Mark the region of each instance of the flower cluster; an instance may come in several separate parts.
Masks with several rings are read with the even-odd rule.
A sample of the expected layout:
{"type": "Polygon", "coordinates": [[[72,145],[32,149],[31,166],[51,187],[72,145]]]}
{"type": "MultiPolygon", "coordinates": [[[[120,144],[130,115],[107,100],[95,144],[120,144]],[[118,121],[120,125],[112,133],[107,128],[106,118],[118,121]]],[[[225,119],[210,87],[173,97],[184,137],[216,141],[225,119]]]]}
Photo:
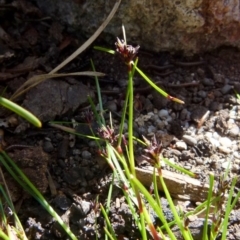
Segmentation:
{"type": "Polygon", "coordinates": [[[116,136],[114,132],[114,129],[109,127],[110,126],[102,126],[98,131],[99,136],[106,140],[108,140],[112,145],[116,140],[116,136]]]}
{"type": "Polygon", "coordinates": [[[120,53],[120,54],[123,58],[126,63],[130,63],[135,57],[137,54],[140,47],[140,46],[133,47],[132,45],[127,45],[124,40],[119,40],[121,39],[117,38],[117,42],[115,43],[116,47],[116,51],[120,53]]]}
{"type": "Polygon", "coordinates": [[[160,160],[160,155],[162,151],[162,144],[157,142],[155,135],[154,135],[150,141],[143,136],[143,139],[147,146],[147,149],[143,150],[148,154],[143,156],[147,159],[151,164],[159,166],[160,160]]]}

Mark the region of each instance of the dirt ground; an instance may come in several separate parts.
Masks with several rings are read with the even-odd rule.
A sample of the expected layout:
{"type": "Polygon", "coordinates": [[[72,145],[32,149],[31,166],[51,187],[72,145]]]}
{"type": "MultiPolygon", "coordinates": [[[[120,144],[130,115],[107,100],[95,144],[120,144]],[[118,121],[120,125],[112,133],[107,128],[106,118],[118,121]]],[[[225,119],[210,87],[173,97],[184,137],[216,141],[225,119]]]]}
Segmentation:
{"type": "MultiPolygon", "coordinates": [[[[151,139],[154,133],[164,146],[163,155],[182,166],[199,174],[200,181],[207,182],[209,173],[213,172],[217,179],[224,172],[229,161],[231,162],[230,180],[234,175],[239,175],[240,151],[239,125],[240,117],[240,101],[236,96],[236,92],[240,93],[240,53],[238,49],[225,46],[213,51],[189,57],[184,56],[180,53],[171,54],[166,52],[155,53],[140,48],[138,65],[156,84],[164,89],[172,96],[177,97],[186,103],[182,105],[169,101],[150,88],[137,73],[134,82],[134,107],[135,112],[134,133],[139,139],[143,135],[151,139]]],[[[105,203],[109,184],[111,180],[111,172],[107,165],[99,155],[95,142],[81,137],[73,137],[66,133],[49,125],[48,121],[73,121],[83,123],[74,128],[81,134],[89,134],[89,129],[86,124],[86,119],[90,116],[87,95],[91,95],[97,104],[95,81],[90,77],[67,77],[55,80],[51,79],[18,98],[17,102],[29,109],[43,121],[43,126],[40,130],[29,126],[22,120],[1,108],[1,124],[4,135],[2,146],[39,189],[54,208],[70,226],[73,232],[81,239],[95,239],[95,233],[102,239],[104,219],[95,210],[97,196],[100,203],[105,203]]],[[[5,88],[4,96],[9,97],[31,76],[49,72],[80,46],[84,41],[65,31],[65,27],[44,15],[34,6],[27,7],[16,0],[16,6],[4,4],[0,13],[0,57],[1,67],[0,80],[2,92],[5,88]]],[[[60,71],[64,72],[91,71],[90,59],[92,59],[97,71],[106,73],[106,77],[100,78],[103,101],[107,120],[111,110],[116,130],[119,124],[127,83],[127,70],[120,56],[96,51],[91,47],[60,71]]],[[[38,203],[22,191],[12,178],[6,174],[6,179],[21,220],[30,239],[67,239],[66,235],[38,203]]],[[[110,216],[114,228],[120,239],[140,239],[129,210],[122,196],[121,189],[115,187],[110,216]],[[119,208],[117,201],[121,203],[119,208]]],[[[228,239],[240,239],[239,204],[230,217],[228,239]]],[[[137,145],[135,150],[137,165],[141,168],[147,167],[147,163],[140,159],[144,149],[137,145]]],[[[189,200],[180,203],[190,208],[196,206],[196,202],[189,200]]],[[[194,239],[201,239],[199,234],[202,224],[195,226],[196,232],[194,239]]],[[[95,44],[114,49],[114,42],[110,46],[101,41],[95,44]]],[[[172,219],[164,196],[161,201],[165,201],[166,213],[172,219]]],[[[93,120],[92,125],[97,133],[97,126],[93,120]]]]}

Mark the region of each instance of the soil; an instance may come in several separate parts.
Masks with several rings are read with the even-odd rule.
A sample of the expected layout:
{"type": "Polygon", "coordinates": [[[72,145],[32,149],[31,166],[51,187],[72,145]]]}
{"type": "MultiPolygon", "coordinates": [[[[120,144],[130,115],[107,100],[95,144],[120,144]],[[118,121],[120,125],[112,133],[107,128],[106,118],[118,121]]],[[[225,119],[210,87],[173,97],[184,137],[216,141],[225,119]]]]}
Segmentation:
{"type": "MultiPolygon", "coordinates": [[[[154,53],[140,48],[138,66],[160,87],[173,96],[183,100],[186,104],[178,104],[163,97],[149,87],[137,73],[134,80],[134,108],[135,112],[134,133],[139,139],[143,135],[150,139],[155,134],[158,141],[163,141],[163,155],[190,170],[199,174],[199,178],[202,182],[207,183],[209,173],[213,172],[217,180],[224,172],[229,159],[231,163],[230,180],[240,172],[240,140],[239,136],[240,102],[236,96],[236,92],[240,93],[240,50],[230,47],[223,47],[217,50],[189,57],[184,56],[180,53],[174,54],[164,52],[154,53]]],[[[91,94],[93,101],[97,104],[95,81],[92,77],[67,77],[55,80],[50,79],[17,99],[18,103],[29,109],[43,121],[43,126],[40,130],[30,126],[21,119],[8,111],[1,109],[2,142],[1,146],[12,158],[44,195],[47,200],[70,227],[79,239],[95,239],[96,234],[103,240],[103,228],[104,220],[99,211],[97,202],[104,204],[107,198],[108,188],[111,178],[111,170],[98,153],[98,149],[94,141],[81,137],[76,137],[49,125],[50,121],[69,121],[79,134],[90,134],[87,122],[91,116],[87,95],[91,94]],[[82,123],[75,127],[74,121],[82,123]]],[[[66,31],[64,26],[45,16],[33,5],[25,6],[23,1],[16,1],[16,6],[4,5],[0,18],[1,19],[0,34],[1,88],[6,90],[4,96],[9,97],[31,76],[50,72],[83,43],[85,39],[76,39],[74,35],[66,31]]],[[[105,77],[99,78],[105,111],[105,117],[109,122],[109,111],[111,111],[116,132],[119,125],[127,83],[127,68],[119,55],[112,55],[94,50],[92,45],[90,48],[67,65],[61,72],[91,71],[90,59],[92,59],[97,71],[106,73],[105,77]]],[[[24,192],[4,170],[5,177],[14,202],[29,239],[67,239],[66,235],[37,201],[24,192]]],[[[132,218],[131,213],[124,200],[121,189],[115,186],[110,213],[110,217],[114,228],[120,239],[141,239],[132,218]]],[[[239,203],[230,218],[228,239],[240,239],[239,203]]],[[[143,168],[149,165],[142,157],[144,150],[136,144],[135,154],[138,167],[143,168]]],[[[201,231],[202,223],[199,218],[200,224],[195,222],[191,228],[195,231],[194,239],[201,239],[201,231]]],[[[187,209],[197,205],[196,201],[178,199],[187,209]]],[[[172,218],[166,199],[162,197],[166,217],[172,218]]],[[[98,132],[98,127],[93,120],[92,124],[94,131],[98,132]]],[[[114,43],[110,47],[101,41],[98,45],[114,48],[114,43]]],[[[153,214],[154,224],[159,224],[153,214]]]]}

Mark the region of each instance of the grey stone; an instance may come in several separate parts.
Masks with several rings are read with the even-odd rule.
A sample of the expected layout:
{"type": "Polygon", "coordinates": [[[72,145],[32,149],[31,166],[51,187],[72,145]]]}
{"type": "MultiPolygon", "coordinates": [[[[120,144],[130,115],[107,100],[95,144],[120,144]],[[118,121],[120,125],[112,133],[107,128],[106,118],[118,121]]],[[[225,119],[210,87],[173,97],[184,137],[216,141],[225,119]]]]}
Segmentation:
{"type": "MultiPolygon", "coordinates": [[[[136,1],[122,0],[120,7],[114,17],[101,36],[113,45],[112,40],[117,36],[121,37],[121,24],[125,24],[128,42],[136,42],[144,48],[156,51],[182,51],[188,53],[195,53],[204,50],[214,49],[222,45],[240,46],[239,35],[240,25],[238,1],[201,0],[197,1],[178,1],[166,0],[136,1]]],[[[80,35],[84,34],[88,37],[92,35],[101,24],[110,12],[116,1],[109,1],[101,0],[97,1],[53,0],[35,0],[42,11],[60,21],[73,32],[80,35]]]]}
{"type": "Polygon", "coordinates": [[[84,215],[86,216],[89,212],[91,208],[91,203],[84,200],[82,200],[81,203],[81,208],[84,215]]]}
{"type": "Polygon", "coordinates": [[[118,111],[117,110],[117,106],[115,102],[116,101],[109,101],[108,103],[107,101],[106,107],[109,111],[114,112],[118,111]]]}
{"type": "Polygon", "coordinates": [[[81,153],[82,152],[78,149],[73,149],[73,155],[80,155],[81,153]]]}
{"type": "Polygon", "coordinates": [[[220,143],[219,145],[219,141],[214,138],[210,137],[208,139],[210,143],[211,143],[214,148],[219,147],[220,143]]]}
{"type": "Polygon", "coordinates": [[[220,139],[219,137],[219,141],[222,146],[227,147],[231,147],[232,146],[232,142],[229,138],[225,137],[221,137],[220,139]]]}
{"type": "Polygon", "coordinates": [[[216,112],[214,111],[219,111],[219,110],[223,109],[223,107],[222,103],[216,102],[217,101],[212,101],[209,105],[209,110],[213,111],[216,112]]]}
{"type": "Polygon", "coordinates": [[[161,109],[159,112],[159,117],[163,120],[167,119],[169,115],[168,111],[164,109],[161,109]]]}
{"type": "MultiPolygon", "coordinates": [[[[159,93],[156,91],[155,91],[152,93],[153,97],[153,104],[155,108],[159,110],[167,106],[167,104],[169,101],[168,99],[164,97],[159,93]]],[[[181,104],[177,104],[180,105],[181,107],[181,104]]]]}
{"type": "Polygon", "coordinates": [[[147,130],[149,134],[157,132],[156,131],[156,127],[152,125],[150,125],[147,130]]]}
{"type": "Polygon", "coordinates": [[[240,129],[238,125],[234,123],[232,124],[228,124],[230,125],[228,130],[228,134],[233,137],[237,137],[239,135],[240,129]]]}
{"type": "Polygon", "coordinates": [[[191,113],[191,119],[196,122],[198,123],[202,118],[205,114],[207,114],[208,109],[202,106],[197,106],[199,107],[194,108],[191,113]]]}
{"type": "Polygon", "coordinates": [[[79,107],[88,101],[88,96],[94,98],[94,93],[86,86],[80,82],[73,79],[71,79],[71,85],[66,81],[49,79],[33,88],[27,93],[26,98],[23,103],[23,107],[29,110],[43,122],[54,120],[56,116],[61,116],[71,111],[72,112],[76,111],[79,107]]]}
{"type": "Polygon", "coordinates": [[[44,141],[43,146],[43,150],[48,153],[52,152],[54,149],[54,148],[51,141],[44,141]]]}
{"type": "Polygon", "coordinates": [[[226,94],[230,92],[230,90],[234,87],[232,86],[227,84],[225,85],[221,88],[221,90],[222,94],[226,94]]]}
{"type": "Polygon", "coordinates": [[[58,156],[59,158],[63,158],[64,159],[67,155],[68,150],[69,146],[69,140],[67,136],[66,135],[60,143],[59,142],[58,149],[58,156]]]}
{"type": "Polygon", "coordinates": [[[197,93],[199,97],[204,98],[208,95],[207,94],[206,91],[201,90],[197,93]]]}
{"type": "Polygon", "coordinates": [[[186,150],[187,148],[187,146],[185,142],[179,141],[177,142],[176,143],[176,148],[179,150],[186,150]]]}
{"type": "Polygon", "coordinates": [[[181,120],[185,120],[189,118],[190,116],[190,115],[189,111],[185,108],[183,109],[182,110],[180,114],[180,118],[181,120]]]}
{"type": "Polygon", "coordinates": [[[91,157],[91,153],[88,151],[84,150],[82,153],[82,158],[86,159],[90,159],[91,157]]]}
{"type": "Polygon", "coordinates": [[[69,199],[63,194],[59,194],[59,195],[55,197],[54,202],[56,206],[62,210],[66,211],[71,205],[71,203],[70,199],[69,199]]]}
{"type": "Polygon", "coordinates": [[[224,146],[219,146],[219,151],[225,154],[228,154],[232,151],[230,149],[224,146]]]}
{"type": "Polygon", "coordinates": [[[188,135],[183,135],[182,139],[188,144],[192,146],[196,146],[197,142],[197,139],[188,135]]]}
{"type": "Polygon", "coordinates": [[[214,86],[214,82],[213,79],[205,78],[202,80],[203,85],[208,86],[214,86]]]}

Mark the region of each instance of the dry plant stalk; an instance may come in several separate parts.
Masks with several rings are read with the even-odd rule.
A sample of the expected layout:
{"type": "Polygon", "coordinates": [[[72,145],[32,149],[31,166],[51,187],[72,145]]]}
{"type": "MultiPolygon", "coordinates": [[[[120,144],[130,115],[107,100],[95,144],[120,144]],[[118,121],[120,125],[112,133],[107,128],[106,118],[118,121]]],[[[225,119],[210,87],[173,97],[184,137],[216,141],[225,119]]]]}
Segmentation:
{"type": "MultiPolygon", "coordinates": [[[[187,200],[194,201],[204,201],[207,199],[207,195],[209,190],[209,186],[208,184],[204,184],[202,183],[198,180],[185,175],[180,174],[166,170],[162,170],[162,174],[166,185],[171,196],[177,199],[187,200]]],[[[137,177],[140,182],[147,187],[150,187],[153,181],[153,169],[151,170],[142,169],[138,168],[135,168],[136,174],[137,177]]],[[[160,191],[164,191],[161,185],[157,174],[157,182],[158,188],[160,191]]]]}

